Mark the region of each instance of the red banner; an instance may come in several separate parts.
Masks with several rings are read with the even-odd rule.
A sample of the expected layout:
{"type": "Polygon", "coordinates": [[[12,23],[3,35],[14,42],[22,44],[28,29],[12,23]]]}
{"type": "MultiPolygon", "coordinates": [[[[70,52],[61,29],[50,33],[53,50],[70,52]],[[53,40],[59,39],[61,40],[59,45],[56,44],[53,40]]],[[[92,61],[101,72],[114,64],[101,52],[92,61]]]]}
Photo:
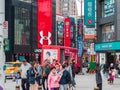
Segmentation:
{"type": "Polygon", "coordinates": [[[66,46],[70,47],[71,46],[71,42],[70,29],[70,18],[65,18],[64,25],[64,46],[66,46]]]}
{"type": "Polygon", "coordinates": [[[41,48],[42,45],[51,45],[52,43],[52,0],[38,0],[38,48],[41,48]]]}

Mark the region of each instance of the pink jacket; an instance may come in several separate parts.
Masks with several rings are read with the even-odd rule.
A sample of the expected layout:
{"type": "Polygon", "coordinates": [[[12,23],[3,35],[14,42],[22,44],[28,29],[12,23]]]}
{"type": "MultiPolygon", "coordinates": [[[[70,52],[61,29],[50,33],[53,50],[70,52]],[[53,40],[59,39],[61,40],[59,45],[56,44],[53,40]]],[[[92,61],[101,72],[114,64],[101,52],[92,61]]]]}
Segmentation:
{"type": "Polygon", "coordinates": [[[51,72],[48,77],[48,86],[49,90],[52,88],[58,88],[59,87],[60,75],[56,73],[57,74],[54,74],[51,72]]]}

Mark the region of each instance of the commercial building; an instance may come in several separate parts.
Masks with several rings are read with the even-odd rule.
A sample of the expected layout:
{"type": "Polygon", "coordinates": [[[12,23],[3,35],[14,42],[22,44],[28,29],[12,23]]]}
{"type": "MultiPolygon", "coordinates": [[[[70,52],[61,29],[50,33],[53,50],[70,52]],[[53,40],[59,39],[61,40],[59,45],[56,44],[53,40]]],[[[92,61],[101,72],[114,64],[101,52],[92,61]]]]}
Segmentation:
{"type": "MultiPolygon", "coordinates": [[[[101,53],[105,55],[103,55],[104,57],[100,60],[106,59],[105,62],[109,64],[111,63],[115,63],[117,61],[115,60],[120,60],[119,56],[120,54],[119,55],[120,49],[120,24],[119,26],[120,22],[120,0],[97,0],[97,43],[95,45],[95,51],[101,53]]],[[[102,55],[100,55],[99,58],[101,58],[100,56],[102,55]]]]}
{"type": "Polygon", "coordinates": [[[56,0],[56,14],[61,15],[65,16],[64,17],[73,15],[74,16],[78,15],[77,9],[76,0],[56,0]]]}
{"type": "MultiPolygon", "coordinates": [[[[10,41],[10,51],[7,51],[6,54],[6,61],[15,61],[16,59],[23,60],[21,59],[25,58],[30,61],[30,60],[34,60],[36,57],[39,58],[40,58],[40,53],[39,55],[37,54],[41,52],[40,48],[38,48],[38,43],[39,43],[38,39],[38,35],[40,35],[38,31],[38,17],[40,14],[38,12],[38,7],[41,10],[43,6],[46,10],[45,6],[46,7],[47,7],[46,4],[42,4],[44,5],[42,6],[39,6],[38,1],[41,2],[40,0],[5,0],[5,20],[8,21],[9,26],[8,27],[8,38],[10,41]]],[[[42,3],[50,2],[51,4],[46,3],[49,5],[51,5],[50,7],[52,11],[53,12],[48,12],[52,16],[50,16],[52,20],[51,21],[50,23],[53,23],[50,25],[52,25],[50,29],[52,30],[52,37],[55,37],[55,32],[56,24],[55,26],[56,20],[56,0],[44,0],[46,1],[42,3]]],[[[51,43],[54,45],[55,43],[55,38],[53,38],[51,43]]],[[[47,19],[46,21],[48,22],[47,19]]],[[[47,30],[42,30],[45,31],[47,30]]],[[[43,14],[42,12],[41,14],[43,14]]]]}

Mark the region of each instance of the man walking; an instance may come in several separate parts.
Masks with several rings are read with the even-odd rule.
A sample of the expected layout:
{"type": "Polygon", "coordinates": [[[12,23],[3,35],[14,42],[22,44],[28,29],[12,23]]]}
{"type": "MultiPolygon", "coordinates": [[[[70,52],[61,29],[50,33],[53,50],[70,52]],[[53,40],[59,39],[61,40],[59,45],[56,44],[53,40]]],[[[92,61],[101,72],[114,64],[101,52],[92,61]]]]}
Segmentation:
{"type": "Polygon", "coordinates": [[[27,72],[31,66],[29,63],[28,64],[25,58],[22,62],[22,64],[20,68],[20,71],[22,71],[21,78],[21,84],[22,90],[29,90],[29,83],[27,79],[27,72]]]}

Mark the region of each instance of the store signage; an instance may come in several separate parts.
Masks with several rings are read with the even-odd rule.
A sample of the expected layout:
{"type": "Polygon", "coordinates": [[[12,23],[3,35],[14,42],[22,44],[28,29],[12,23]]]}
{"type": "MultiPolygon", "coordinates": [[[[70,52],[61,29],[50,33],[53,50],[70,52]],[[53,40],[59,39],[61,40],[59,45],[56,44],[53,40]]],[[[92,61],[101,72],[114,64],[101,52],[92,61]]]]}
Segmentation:
{"type": "Polygon", "coordinates": [[[43,33],[43,31],[38,32],[40,33],[40,38],[41,36],[40,43],[41,44],[43,45],[44,40],[47,40],[48,41],[48,45],[50,45],[52,43],[50,37],[51,39],[51,34],[52,33],[48,32],[48,36],[44,36],[43,33]]]}
{"type": "Polygon", "coordinates": [[[95,26],[95,0],[85,0],[84,3],[84,16],[85,14],[84,20],[84,24],[87,26],[95,26]]]}
{"type": "Polygon", "coordinates": [[[120,42],[107,42],[109,43],[105,43],[95,44],[95,51],[102,51],[115,50],[120,50],[120,42]]]}
{"type": "Polygon", "coordinates": [[[85,35],[84,39],[86,40],[90,39],[94,39],[95,37],[95,28],[85,28],[85,35]]]}
{"type": "Polygon", "coordinates": [[[2,24],[3,30],[4,38],[8,38],[8,21],[4,21],[2,24]]]}
{"type": "Polygon", "coordinates": [[[57,37],[58,43],[58,45],[64,46],[64,39],[63,41],[64,35],[64,25],[63,21],[58,21],[57,24],[57,33],[58,39],[57,37]]]}
{"type": "Polygon", "coordinates": [[[81,57],[83,49],[83,43],[80,38],[80,36],[77,37],[78,45],[78,56],[81,57]]]}
{"type": "Polygon", "coordinates": [[[44,45],[48,45],[52,44],[52,36],[51,38],[52,32],[52,0],[38,0],[38,48],[41,48],[43,44],[44,45]]]}
{"type": "Polygon", "coordinates": [[[105,0],[104,3],[104,17],[108,17],[109,16],[114,15],[115,9],[115,1],[113,0],[105,0]]]}
{"type": "Polygon", "coordinates": [[[71,26],[70,22],[70,18],[65,18],[64,25],[64,46],[68,46],[68,48],[71,44],[71,40],[70,27],[71,26]]]}

